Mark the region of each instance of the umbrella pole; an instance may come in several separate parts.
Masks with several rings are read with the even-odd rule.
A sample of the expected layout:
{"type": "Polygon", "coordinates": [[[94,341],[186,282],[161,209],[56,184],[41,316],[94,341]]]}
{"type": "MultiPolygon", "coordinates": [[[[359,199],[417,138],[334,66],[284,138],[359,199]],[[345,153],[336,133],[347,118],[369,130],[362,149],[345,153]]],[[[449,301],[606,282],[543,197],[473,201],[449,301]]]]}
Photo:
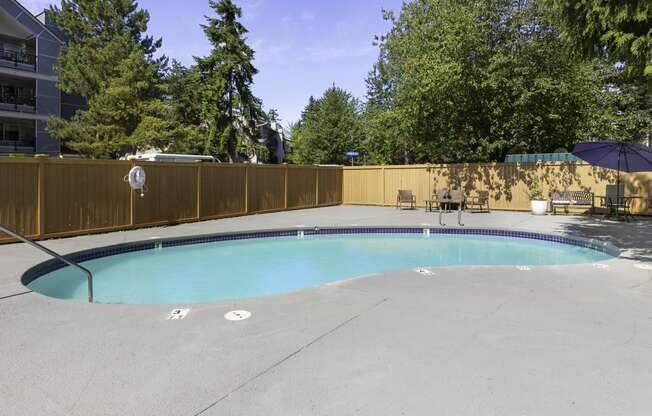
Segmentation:
{"type": "Polygon", "coordinates": [[[620,173],[621,157],[623,150],[623,145],[621,141],[619,148],[618,160],[617,177],[617,199],[619,200],[621,196],[625,196],[623,192],[623,195],[620,195],[619,188],[620,190],[619,184],[620,186],[620,173]]]}
{"type": "Polygon", "coordinates": [[[621,202],[620,187],[620,171],[621,157],[623,149],[623,145],[621,141],[619,148],[617,167],[616,199],[615,204],[615,213],[616,219],[620,219],[618,208],[621,202]]]}

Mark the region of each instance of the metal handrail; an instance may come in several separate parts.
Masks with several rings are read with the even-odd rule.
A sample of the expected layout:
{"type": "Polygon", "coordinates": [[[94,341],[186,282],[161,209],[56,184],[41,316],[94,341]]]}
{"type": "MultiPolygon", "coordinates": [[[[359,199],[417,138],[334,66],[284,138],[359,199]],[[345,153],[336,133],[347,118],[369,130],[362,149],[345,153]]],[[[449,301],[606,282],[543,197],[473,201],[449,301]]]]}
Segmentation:
{"type": "Polygon", "coordinates": [[[48,254],[65,263],[82,271],[87,276],[88,288],[88,301],[93,304],[93,274],[87,269],[73,261],[68,259],[61,255],[19,234],[15,231],[0,224],[0,231],[1,231],[14,237],[21,241],[30,245],[48,254]]]}

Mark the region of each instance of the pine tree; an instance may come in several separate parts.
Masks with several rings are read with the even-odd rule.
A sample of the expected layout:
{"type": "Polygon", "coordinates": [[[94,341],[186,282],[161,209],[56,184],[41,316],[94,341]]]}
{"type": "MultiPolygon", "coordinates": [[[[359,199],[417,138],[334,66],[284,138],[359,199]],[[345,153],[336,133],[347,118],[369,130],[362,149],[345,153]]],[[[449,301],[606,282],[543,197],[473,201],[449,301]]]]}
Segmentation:
{"type": "Polygon", "coordinates": [[[51,7],[52,19],[68,38],[67,48],[62,52],[57,69],[61,91],[80,96],[87,100],[87,109],[79,110],[70,121],[55,117],[48,120],[48,130],[53,136],[65,141],[70,148],[84,154],[96,157],[114,157],[151,146],[163,147],[174,134],[174,127],[170,121],[169,110],[160,99],[161,93],[159,86],[161,69],[166,65],[165,57],[154,61],[153,54],[162,42],[143,35],[147,28],[149,16],[145,10],[139,9],[133,0],[63,0],[60,7],[51,7]]]}
{"type": "Polygon", "coordinates": [[[582,0],[545,0],[546,4],[551,7],[563,24],[565,35],[572,40],[587,54],[593,56],[607,55],[612,61],[620,61],[625,63],[627,71],[633,76],[646,76],[648,84],[652,86],[652,0],[582,0]]]}
{"type": "Polygon", "coordinates": [[[350,93],[338,87],[334,86],[325,91],[322,97],[316,100],[311,97],[308,104],[304,110],[300,121],[291,128],[293,148],[291,159],[294,163],[312,164],[318,163],[342,164],[347,163],[346,151],[359,150],[358,131],[358,102],[350,93]]]}
{"type": "Polygon", "coordinates": [[[254,51],[247,45],[245,36],[248,31],[238,20],[242,16],[241,9],[230,0],[209,1],[210,6],[218,17],[206,17],[207,24],[201,26],[212,46],[211,55],[195,58],[204,83],[204,95],[202,103],[203,117],[210,126],[204,153],[217,155],[226,154],[231,161],[239,160],[242,154],[250,155],[265,152],[257,139],[257,122],[265,117],[261,107],[261,101],[253,95],[251,88],[253,76],[258,72],[253,65],[254,51]]]}

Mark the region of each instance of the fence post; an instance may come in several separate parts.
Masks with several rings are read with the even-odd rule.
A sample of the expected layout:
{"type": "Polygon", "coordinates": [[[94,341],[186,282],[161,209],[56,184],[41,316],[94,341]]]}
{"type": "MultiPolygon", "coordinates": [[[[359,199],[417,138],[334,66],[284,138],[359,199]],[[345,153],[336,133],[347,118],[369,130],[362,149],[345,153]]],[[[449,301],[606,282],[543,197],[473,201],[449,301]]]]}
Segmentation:
{"type": "Polygon", "coordinates": [[[315,187],[316,189],[315,206],[318,207],[319,205],[319,179],[320,167],[316,165],[315,187]]]}
{"type": "Polygon", "coordinates": [[[196,203],[197,217],[197,221],[201,220],[201,214],[202,192],[202,162],[197,162],[197,182],[196,203]]]}
{"type": "Polygon", "coordinates": [[[245,187],[244,191],[245,195],[245,214],[249,214],[249,164],[245,165],[245,187]]]}
{"type": "MultiPolygon", "coordinates": [[[[130,187],[132,186],[127,186],[127,189],[129,189],[130,195],[130,229],[133,229],[135,225],[135,191],[130,187]]],[[[136,162],[132,160],[130,164],[130,169],[136,166],[136,162]]]]}
{"type": "Polygon", "coordinates": [[[284,165],[284,209],[287,210],[288,206],[288,165],[286,162],[284,165]]]}
{"type": "Polygon", "coordinates": [[[383,165],[381,168],[381,172],[382,182],[381,180],[382,186],[382,198],[383,200],[381,205],[383,206],[387,205],[386,196],[386,189],[385,168],[383,165]]]}
{"type": "Polygon", "coordinates": [[[43,240],[45,233],[45,159],[42,157],[38,157],[38,168],[37,173],[38,177],[37,182],[38,189],[37,206],[37,216],[38,229],[37,231],[39,240],[43,240]]]}

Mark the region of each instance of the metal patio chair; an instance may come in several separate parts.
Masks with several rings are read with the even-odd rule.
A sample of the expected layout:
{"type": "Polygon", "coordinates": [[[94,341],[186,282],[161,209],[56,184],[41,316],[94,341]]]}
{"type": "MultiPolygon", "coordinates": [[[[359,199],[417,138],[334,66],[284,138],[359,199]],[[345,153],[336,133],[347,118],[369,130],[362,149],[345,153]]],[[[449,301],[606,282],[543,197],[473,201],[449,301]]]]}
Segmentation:
{"type": "Polygon", "coordinates": [[[485,212],[490,213],[489,202],[489,191],[484,190],[482,191],[477,191],[476,194],[471,196],[465,200],[465,208],[468,208],[471,213],[485,212]]]}
{"type": "Polygon", "coordinates": [[[396,206],[397,209],[401,208],[402,210],[404,204],[408,204],[411,209],[416,209],[416,197],[411,190],[398,190],[396,206]]]}

